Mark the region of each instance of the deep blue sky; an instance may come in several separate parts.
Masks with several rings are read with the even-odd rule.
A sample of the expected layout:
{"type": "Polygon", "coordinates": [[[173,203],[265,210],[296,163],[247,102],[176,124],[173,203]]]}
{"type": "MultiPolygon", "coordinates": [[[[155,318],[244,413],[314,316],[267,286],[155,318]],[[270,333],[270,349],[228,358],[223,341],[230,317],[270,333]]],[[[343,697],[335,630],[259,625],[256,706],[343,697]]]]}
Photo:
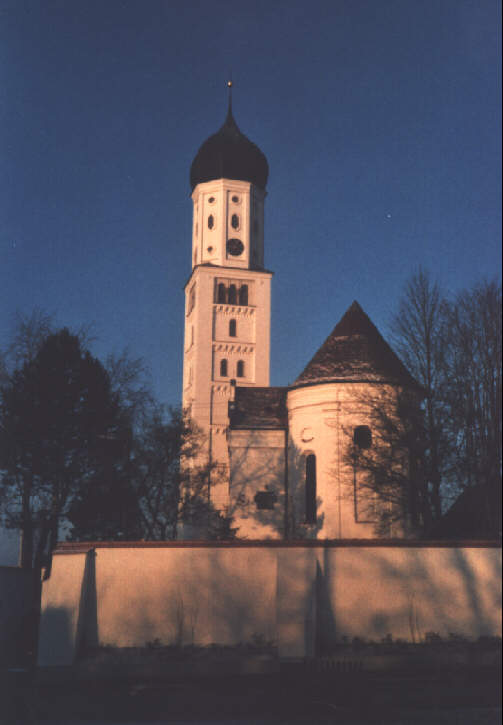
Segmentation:
{"type": "Polygon", "coordinates": [[[239,127],[266,153],[270,168],[266,214],[266,266],[275,272],[273,283],[271,383],[284,384],[294,380],[355,297],[384,333],[405,281],[419,264],[425,266],[451,292],[499,274],[501,233],[500,130],[500,0],[168,0],[0,0],[0,213],[2,225],[0,239],[0,347],[9,340],[15,311],[29,313],[36,306],[55,314],[57,323],[75,328],[94,321],[97,338],[92,351],[100,357],[127,347],[150,364],[155,389],[161,401],[176,405],[181,398],[183,286],[190,272],[191,224],[189,166],[201,143],[223,123],[226,110],[226,81],[231,68],[234,80],[234,111],[239,127]]]}

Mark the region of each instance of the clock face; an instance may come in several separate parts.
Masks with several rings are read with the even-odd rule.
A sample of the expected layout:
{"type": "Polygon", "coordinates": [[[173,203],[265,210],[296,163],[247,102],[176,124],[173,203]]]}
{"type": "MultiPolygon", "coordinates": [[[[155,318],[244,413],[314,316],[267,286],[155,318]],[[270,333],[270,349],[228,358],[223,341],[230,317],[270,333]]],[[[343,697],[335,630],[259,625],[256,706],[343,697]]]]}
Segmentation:
{"type": "Polygon", "coordinates": [[[242,241],[236,238],[232,238],[227,241],[227,254],[234,256],[239,256],[243,253],[244,249],[244,245],[243,245],[242,241]]]}

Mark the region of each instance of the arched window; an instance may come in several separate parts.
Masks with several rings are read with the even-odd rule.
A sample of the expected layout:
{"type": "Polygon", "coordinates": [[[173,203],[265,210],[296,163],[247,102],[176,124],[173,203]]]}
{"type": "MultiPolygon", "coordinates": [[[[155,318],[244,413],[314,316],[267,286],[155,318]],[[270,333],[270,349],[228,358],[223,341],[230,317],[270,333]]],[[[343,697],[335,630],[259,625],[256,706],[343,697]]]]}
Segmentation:
{"type": "Polygon", "coordinates": [[[227,377],[228,375],[228,364],[226,359],[222,359],[220,362],[220,376],[223,377],[227,377]]]}
{"type": "Polygon", "coordinates": [[[248,285],[245,284],[240,286],[239,293],[239,304],[243,306],[247,306],[248,304],[248,285]]]}
{"type": "Polygon", "coordinates": [[[305,485],[305,489],[306,499],[305,503],[306,523],[311,524],[316,523],[316,456],[313,454],[309,454],[306,458],[305,485]]]}
{"type": "Polygon", "coordinates": [[[359,425],[354,430],[353,437],[353,441],[356,446],[361,449],[369,449],[372,444],[372,435],[371,431],[369,427],[365,425],[359,425]]]}
{"type": "Polygon", "coordinates": [[[229,288],[228,295],[228,300],[229,304],[236,304],[237,302],[237,292],[236,285],[232,284],[231,284],[229,288]]]}
{"type": "Polygon", "coordinates": [[[214,228],[214,219],[213,215],[209,215],[208,218],[208,222],[207,220],[208,227],[210,230],[214,228]]]}
{"type": "Polygon", "coordinates": [[[244,361],[241,360],[237,362],[237,366],[236,375],[238,377],[244,377],[245,375],[245,365],[244,361]]]}
{"type": "Polygon", "coordinates": [[[239,229],[239,216],[236,214],[232,214],[231,219],[231,224],[232,228],[236,230],[239,229]]]}
{"type": "Polygon", "coordinates": [[[217,293],[217,302],[225,304],[226,300],[226,287],[224,283],[220,283],[218,284],[217,293]]]}
{"type": "Polygon", "coordinates": [[[237,326],[236,321],[235,319],[231,319],[229,323],[229,336],[234,337],[236,337],[237,331],[237,326]]]}

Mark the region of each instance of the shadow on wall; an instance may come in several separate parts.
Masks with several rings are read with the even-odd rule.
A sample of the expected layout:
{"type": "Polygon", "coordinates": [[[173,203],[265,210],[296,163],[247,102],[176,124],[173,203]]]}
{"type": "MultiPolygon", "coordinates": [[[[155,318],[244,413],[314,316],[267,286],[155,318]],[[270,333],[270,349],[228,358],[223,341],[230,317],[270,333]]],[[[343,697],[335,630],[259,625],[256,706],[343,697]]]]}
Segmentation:
{"type": "MultiPolygon", "coordinates": [[[[259,430],[249,432],[247,445],[239,448],[232,447],[232,481],[230,493],[231,502],[227,513],[238,526],[236,534],[237,538],[257,538],[316,539],[324,524],[324,514],[320,513],[323,501],[313,490],[315,501],[310,508],[317,513],[309,516],[308,492],[306,490],[306,454],[290,444],[288,451],[288,460],[285,462],[285,445],[264,447],[264,436],[268,431],[259,430]],[[296,475],[289,475],[294,470],[296,475]]],[[[284,431],[273,431],[279,436],[284,436],[284,431]]]]}
{"type": "MultiPolygon", "coordinates": [[[[281,657],[308,657],[325,653],[354,639],[377,642],[401,639],[410,643],[428,641],[433,633],[445,639],[455,636],[473,640],[500,633],[501,593],[499,583],[500,549],[410,546],[375,546],[362,544],[353,546],[228,546],[136,548],[114,548],[112,558],[105,547],[98,550],[100,611],[101,621],[97,619],[95,552],[88,552],[80,597],[68,597],[68,606],[49,602],[42,619],[39,662],[43,665],[70,665],[77,654],[100,645],[139,647],[209,645],[277,648],[281,657]],[[78,604],[79,611],[72,611],[71,600],[78,604]]],[[[58,577],[58,556],[51,576],[58,577]]]]}
{"type": "Polygon", "coordinates": [[[357,639],[378,642],[388,642],[393,639],[414,643],[429,641],[433,636],[447,640],[465,639],[475,640],[481,637],[500,635],[501,592],[500,579],[500,549],[440,547],[436,548],[394,547],[370,547],[361,546],[323,550],[323,567],[318,569],[317,604],[317,652],[328,652],[336,645],[357,639]]]}
{"type": "Polygon", "coordinates": [[[46,665],[55,666],[68,665],[73,663],[75,655],[75,643],[72,635],[70,622],[71,614],[68,608],[64,607],[48,607],[44,612],[40,632],[38,659],[39,665],[46,666],[46,665]]]}
{"type": "Polygon", "coordinates": [[[76,653],[77,655],[89,648],[97,647],[99,642],[98,629],[97,606],[96,573],[96,552],[94,549],[87,552],[80,597],[79,611],[78,615],[76,633],[76,653]]]}
{"type": "MultiPolygon", "coordinates": [[[[92,550],[86,553],[82,576],[80,582],[80,595],[70,591],[66,604],[63,605],[65,588],[64,584],[56,594],[56,603],[43,607],[41,618],[38,654],[38,663],[43,666],[55,666],[72,665],[77,655],[86,649],[98,646],[97,594],[96,585],[95,562],[96,552],[92,550]]],[[[57,572],[52,571],[51,579],[57,576],[57,572]]],[[[58,588],[58,580],[50,582],[58,588]]],[[[57,563],[59,557],[55,556],[53,565],[57,563]]]]}

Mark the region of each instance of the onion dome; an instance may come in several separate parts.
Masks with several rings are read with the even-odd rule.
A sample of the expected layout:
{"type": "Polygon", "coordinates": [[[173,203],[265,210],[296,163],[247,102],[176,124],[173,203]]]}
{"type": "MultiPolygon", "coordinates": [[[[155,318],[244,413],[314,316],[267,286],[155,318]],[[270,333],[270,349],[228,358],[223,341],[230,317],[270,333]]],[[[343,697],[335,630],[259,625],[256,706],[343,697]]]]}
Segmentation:
{"type": "Polygon", "coordinates": [[[199,184],[213,180],[223,178],[250,182],[262,189],[265,189],[268,176],[268,164],[265,156],[260,149],[243,134],[238,127],[232,113],[231,103],[229,107],[225,122],[218,132],[208,138],[201,146],[191,166],[190,179],[192,190],[199,184]]]}

